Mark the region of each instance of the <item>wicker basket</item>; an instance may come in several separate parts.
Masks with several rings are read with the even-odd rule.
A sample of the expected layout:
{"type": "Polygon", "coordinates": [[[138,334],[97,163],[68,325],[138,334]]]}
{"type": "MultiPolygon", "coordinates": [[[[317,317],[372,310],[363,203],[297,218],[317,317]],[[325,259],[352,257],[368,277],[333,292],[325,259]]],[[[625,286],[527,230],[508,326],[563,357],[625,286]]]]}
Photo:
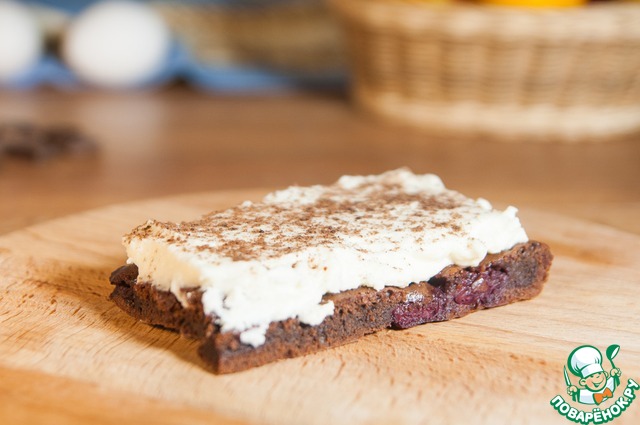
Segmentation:
{"type": "Polygon", "coordinates": [[[622,3],[566,9],[531,9],[465,5],[441,5],[384,0],[331,0],[344,24],[353,75],[353,91],[357,102],[370,111],[440,133],[493,137],[507,140],[576,141],[609,140],[640,131],[640,5],[622,3]]]}
{"type": "Polygon", "coordinates": [[[180,39],[201,63],[219,65],[245,65],[262,66],[275,70],[292,73],[317,73],[343,71],[345,66],[340,32],[334,18],[321,0],[276,1],[258,6],[249,2],[227,3],[223,4],[168,1],[156,1],[153,6],[165,19],[180,39]]]}

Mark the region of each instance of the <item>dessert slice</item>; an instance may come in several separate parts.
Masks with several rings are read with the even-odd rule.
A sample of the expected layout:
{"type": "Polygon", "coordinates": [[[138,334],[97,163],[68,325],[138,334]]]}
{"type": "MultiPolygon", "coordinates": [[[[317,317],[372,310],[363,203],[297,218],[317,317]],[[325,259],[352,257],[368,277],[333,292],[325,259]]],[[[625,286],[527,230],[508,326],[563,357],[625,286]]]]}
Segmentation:
{"type": "Polygon", "coordinates": [[[200,355],[218,373],[235,372],[280,359],[298,356],[353,341],[362,336],[386,328],[402,328],[459,317],[476,310],[532,298],[541,291],[552,257],[546,244],[528,240],[512,206],[500,212],[483,199],[473,200],[446,188],[435,175],[415,175],[403,168],[376,176],[345,176],[332,186],[293,187],[267,195],[261,203],[246,202],[236,207],[207,215],[197,221],[174,224],[150,220],[124,237],[129,263],[113,272],[110,280],[115,287],[111,297],[119,307],[137,319],[174,330],[201,341],[200,355]]]}

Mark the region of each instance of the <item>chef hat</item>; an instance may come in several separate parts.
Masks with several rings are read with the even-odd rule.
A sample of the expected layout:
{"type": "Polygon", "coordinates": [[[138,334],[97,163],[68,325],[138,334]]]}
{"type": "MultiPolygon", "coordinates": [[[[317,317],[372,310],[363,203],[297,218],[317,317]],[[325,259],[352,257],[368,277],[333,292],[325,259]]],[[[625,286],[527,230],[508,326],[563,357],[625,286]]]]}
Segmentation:
{"type": "Polygon", "coordinates": [[[603,372],[603,369],[601,365],[602,361],[602,356],[599,350],[593,346],[585,345],[577,348],[570,354],[568,361],[568,366],[574,375],[578,375],[584,378],[598,372],[603,372]]]}

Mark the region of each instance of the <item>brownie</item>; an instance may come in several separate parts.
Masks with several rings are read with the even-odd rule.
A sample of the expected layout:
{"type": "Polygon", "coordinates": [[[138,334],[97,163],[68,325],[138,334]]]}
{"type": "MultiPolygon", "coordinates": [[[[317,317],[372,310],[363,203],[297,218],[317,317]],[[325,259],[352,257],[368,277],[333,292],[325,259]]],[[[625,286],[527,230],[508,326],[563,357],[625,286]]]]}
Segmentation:
{"type": "Polygon", "coordinates": [[[405,329],[425,323],[449,320],[482,309],[495,307],[535,297],[542,289],[553,257],[545,243],[530,241],[498,254],[490,254],[476,267],[449,266],[427,281],[412,283],[404,288],[388,286],[379,291],[363,287],[325,296],[324,301],[334,301],[334,313],[314,327],[293,319],[271,323],[267,331],[265,343],[257,347],[242,343],[237,332],[221,332],[215,317],[204,315],[200,289],[183,289],[185,304],[181,303],[173,293],[157,289],[151,282],[136,282],[138,271],[135,264],[126,265],[114,271],[109,279],[115,287],[110,297],[120,308],[135,318],[150,324],[170,329],[201,342],[199,353],[203,360],[217,373],[237,372],[281,359],[301,356],[354,341],[363,336],[384,329],[405,329]]]}

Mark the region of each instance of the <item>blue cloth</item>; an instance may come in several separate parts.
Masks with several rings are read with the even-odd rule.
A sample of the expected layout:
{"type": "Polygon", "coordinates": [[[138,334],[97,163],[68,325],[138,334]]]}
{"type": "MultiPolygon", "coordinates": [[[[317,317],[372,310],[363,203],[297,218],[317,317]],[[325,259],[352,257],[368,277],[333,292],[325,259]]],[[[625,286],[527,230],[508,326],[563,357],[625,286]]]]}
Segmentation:
{"type": "MultiPolygon", "coordinates": [[[[191,56],[187,50],[177,42],[174,42],[165,62],[155,75],[133,88],[145,88],[158,86],[176,79],[182,79],[200,89],[224,92],[246,92],[284,90],[303,88],[344,88],[346,84],[346,74],[344,70],[329,72],[286,73],[260,67],[219,65],[201,63],[191,56]]],[[[8,83],[0,84],[0,88],[7,87],[14,89],[30,89],[44,85],[66,90],[80,89],[86,86],[70,69],[66,67],[62,60],[48,52],[28,71],[8,83]]],[[[61,10],[73,15],[97,0],[34,0],[30,2],[61,10]]],[[[195,3],[216,3],[240,7],[265,7],[276,2],[314,1],[307,0],[186,0],[195,3]]]]}
{"type": "MultiPolygon", "coordinates": [[[[311,88],[316,89],[343,89],[346,85],[346,75],[342,72],[307,74],[278,72],[267,69],[254,67],[217,66],[197,63],[180,44],[174,43],[163,66],[151,78],[131,88],[136,89],[156,87],[181,78],[196,88],[209,91],[230,93],[239,92],[259,92],[282,91],[311,88]]],[[[8,83],[2,84],[0,87],[22,90],[30,89],[40,86],[49,86],[64,90],[78,90],[87,86],[55,56],[47,54],[38,61],[35,66],[26,73],[8,83]]]]}
{"type": "MultiPolygon", "coordinates": [[[[346,72],[339,70],[328,72],[306,73],[287,73],[259,67],[206,64],[200,63],[191,56],[186,49],[177,42],[174,42],[165,62],[152,77],[132,88],[146,88],[159,86],[176,79],[183,79],[196,88],[212,91],[231,93],[236,92],[263,92],[289,90],[303,88],[322,88],[341,89],[346,87],[346,72]]],[[[40,86],[51,86],[65,90],[82,89],[85,85],[60,59],[50,53],[45,55],[27,72],[8,83],[0,84],[0,88],[21,89],[29,89],[40,86]]],[[[74,13],[94,2],[93,0],[67,0],[63,1],[39,0],[34,2],[74,13]]],[[[236,2],[236,4],[256,4],[257,0],[191,0],[195,2],[222,3],[236,2]]]]}

